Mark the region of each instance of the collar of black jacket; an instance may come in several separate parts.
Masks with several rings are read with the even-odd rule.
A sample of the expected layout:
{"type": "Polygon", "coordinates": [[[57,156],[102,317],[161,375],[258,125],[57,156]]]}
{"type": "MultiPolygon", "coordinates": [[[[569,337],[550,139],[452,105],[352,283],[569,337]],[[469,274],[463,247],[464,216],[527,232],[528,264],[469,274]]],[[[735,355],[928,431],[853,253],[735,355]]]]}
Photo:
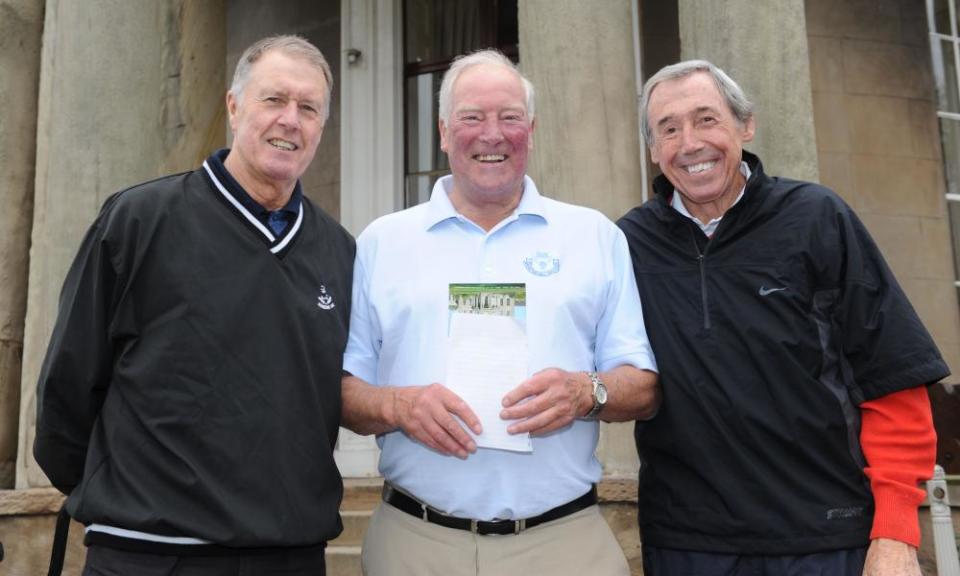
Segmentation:
{"type": "MultiPolygon", "coordinates": [[[[742,160],[748,163],[751,173],[746,185],[746,190],[743,198],[723,216],[739,215],[735,219],[743,225],[750,220],[750,216],[741,216],[754,213],[763,202],[765,191],[764,183],[767,179],[759,157],[743,149],[742,160]]],[[[675,191],[675,186],[662,174],[655,178],[653,185],[656,197],[646,205],[652,210],[655,217],[663,222],[672,229],[685,230],[689,227],[700,230],[671,206],[672,195],[675,191]]],[[[732,224],[728,223],[722,227],[729,229],[732,224]]]]}

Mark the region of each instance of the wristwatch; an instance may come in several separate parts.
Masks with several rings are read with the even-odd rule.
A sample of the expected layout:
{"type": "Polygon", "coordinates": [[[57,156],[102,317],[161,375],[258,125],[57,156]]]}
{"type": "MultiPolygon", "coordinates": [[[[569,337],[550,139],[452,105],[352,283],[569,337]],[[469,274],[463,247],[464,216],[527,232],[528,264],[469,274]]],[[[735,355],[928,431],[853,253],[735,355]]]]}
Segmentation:
{"type": "Polygon", "coordinates": [[[607,389],[597,372],[586,372],[592,383],[592,390],[593,406],[589,412],[582,418],[586,420],[596,420],[607,402],[607,389]]]}

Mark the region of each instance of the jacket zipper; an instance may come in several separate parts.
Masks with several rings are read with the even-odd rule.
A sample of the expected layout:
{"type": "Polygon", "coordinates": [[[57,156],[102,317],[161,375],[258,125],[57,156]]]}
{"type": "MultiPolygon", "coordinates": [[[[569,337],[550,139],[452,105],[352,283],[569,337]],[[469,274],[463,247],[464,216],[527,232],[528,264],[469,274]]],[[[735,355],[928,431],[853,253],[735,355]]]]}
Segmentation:
{"type": "Polygon", "coordinates": [[[708,331],[711,327],[709,314],[707,290],[706,270],[705,265],[705,255],[701,253],[702,254],[698,254],[701,281],[702,303],[704,319],[704,329],[708,331]]]}
{"type": "Polygon", "coordinates": [[[702,307],[703,313],[703,327],[706,331],[711,329],[708,298],[706,268],[706,254],[709,250],[709,243],[705,250],[701,251],[696,240],[696,231],[691,228],[691,237],[697,256],[699,266],[701,290],[702,307]]]}

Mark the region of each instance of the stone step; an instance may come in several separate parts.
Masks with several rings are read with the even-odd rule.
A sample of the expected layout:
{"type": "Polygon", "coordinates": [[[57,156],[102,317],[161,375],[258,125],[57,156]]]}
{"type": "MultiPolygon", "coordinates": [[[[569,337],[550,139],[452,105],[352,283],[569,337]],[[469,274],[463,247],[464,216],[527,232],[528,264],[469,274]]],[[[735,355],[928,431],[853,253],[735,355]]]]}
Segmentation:
{"type": "Polygon", "coordinates": [[[344,493],[342,502],[340,507],[341,511],[372,511],[380,502],[383,483],[381,478],[373,479],[344,479],[344,493]]]}
{"type": "Polygon", "coordinates": [[[330,545],[343,546],[360,546],[366,529],[373,511],[380,502],[380,495],[382,488],[382,479],[345,479],[344,484],[344,494],[340,509],[341,518],[344,526],[343,533],[330,545]]]}
{"type": "Polygon", "coordinates": [[[344,529],[340,536],[329,544],[326,551],[327,576],[362,576],[360,560],[362,539],[374,510],[379,503],[382,486],[382,479],[344,479],[344,495],[340,511],[344,529]]]}
{"type": "Polygon", "coordinates": [[[358,546],[346,546],[330,545],[326,550],[325,556],[326,566],[326,574],[329,576],[361,576],[361,548],[358,546]]]}
{"type": "Polygon", "coordinates": [[[340,536],[331,542],[330,545],[339,546],[354,546],[359,547],[362,543],[363,537],[372,515],[372,511],[341,510],[340,514],[343,523],[344,529],[340,536]]]}

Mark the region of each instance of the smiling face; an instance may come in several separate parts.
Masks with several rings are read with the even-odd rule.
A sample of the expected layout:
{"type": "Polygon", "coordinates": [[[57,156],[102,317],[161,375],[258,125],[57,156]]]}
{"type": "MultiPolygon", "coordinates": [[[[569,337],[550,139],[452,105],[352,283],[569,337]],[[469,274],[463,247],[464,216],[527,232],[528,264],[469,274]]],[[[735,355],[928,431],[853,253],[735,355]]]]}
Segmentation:
{"type": "Polygon", "coordinates": [[[520,77],[513,71],[503,66],[491,64],[478,64],[465,69],[456,80],[452,90],[449,124],[441,120],[439,126],[442,150],[447,153],[454,181],[451,196],[461,198],[474,205],[519,201],[529,152],[532,148],[533,121],[527,116],[525,92],[520,77]]]}
{"type": "Polygon", "coordinates": [[[264,54],[251,68],[249,78],[239,97],[231,92],[226,96],[230,123],[234,136],[233,147],[225,162],[225,166],[234,178],[260,203],[271,209],[284,205],[297,180],[306,170],[313,158],[321,138],[324,125],[323,113],[326,97],[326,81],[322,72],[302,58],[290,56],[278,50],[273,50],[264,54]]]}
{"type": "Polygon", "coordinates": [[[704,222],[722,215],[737,197],[744,184],[744,178],[739,170],[744,142],[752,140],[754,133],[753,118],[742,125],[730,109],[711,76],[704,72],[697,72],[678,79],[665,81],[655,87],[649,99],[648,115],[654,138],[650,156],[682,196],[686,206],[693,215],[704,222]]]}

